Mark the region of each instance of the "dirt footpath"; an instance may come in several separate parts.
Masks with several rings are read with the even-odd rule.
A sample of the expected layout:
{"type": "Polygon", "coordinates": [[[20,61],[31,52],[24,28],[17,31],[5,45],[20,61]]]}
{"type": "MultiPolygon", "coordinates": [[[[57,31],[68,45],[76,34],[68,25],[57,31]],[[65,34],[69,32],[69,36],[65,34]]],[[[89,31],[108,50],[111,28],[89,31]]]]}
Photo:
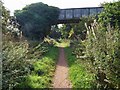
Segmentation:
{"type": "Polygon", "coordinates": [[[55,75],[53,81],[53,88],[71,88],[71,85],[69,80],[68,79],[68,67],[65,57],[64,48],[59,48],[59,57],[56,67],[55,75]]]}

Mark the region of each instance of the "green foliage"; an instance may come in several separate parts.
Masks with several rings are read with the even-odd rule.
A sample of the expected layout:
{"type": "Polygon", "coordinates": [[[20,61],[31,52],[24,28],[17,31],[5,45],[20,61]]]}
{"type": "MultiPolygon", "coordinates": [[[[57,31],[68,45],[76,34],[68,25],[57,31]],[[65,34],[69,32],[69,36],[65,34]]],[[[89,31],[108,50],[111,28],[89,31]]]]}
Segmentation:
{"type": "Polygon", "coordinates": [[[85,47],[82,42],[80,38],[79,40],[75,40],[71,42],[71,45],[74,51],[71,53],[73,54],[77,57],[75,58],[79,58],[79,57],[84,55],[85,49],[85,47]]]}
{"type": "Polygon", "coordinates": [[[57,25],[53,25],[51,28],[51,31],[49,35],[51,38],[58,39],[61,37],[61,33],[57,25]]]}
{"type": "Polygon", "coordinates": [[[33,46],[35,47],[32,47],[34,43],[32,42],[30,42],[30,45],[26,40],[22,41],[17,41],[17,42],[13,40],[13,34],[9,32],[9,33],[4,34],[2,35],[3,37],[3,43],[2,52],[3,60],[2,64],[3,68],[2,67],[3,72],[2,79],[3,89],[11,89],[19,85],[20,83],[25,81],[26,80],[26,76],[30,73],[30,67],[37,59],[42,58],[43,54],[48,51],[48,47],[47,49],[44,43],[40,43],[40,42],[36,45],[33,46]]]}
{"type": "Polygon", "coordinates": [[[41,3],[36,3],[29,5],[25,7],[21,10],[17,10],[15,13],[15,15],[17,19],[21,25],[21,29],[23,32],[23,33],[25,36],[30,38],[31,39],[38,39],[42,38],[50,33],[51,25],[56,24],[57,22],[58,17],[59,13],[59,9],[55,7],[49,6],[46,4],[44,4],[40,2],[41,3]]]}
{"type": "Polygon", "coordinates": [[[17,43],[15,43],[11,41],[4,41],[3,44],[3,53],[2,51],[3,59],[3,66],[2,71],[3,69],[3,74],[2,79],[3,77],[2,83],[3,89],[11,89],[22,81],[24,81],[26,75],[29,71],[29,68],[28,67],[30,63],[30,61],[26,59],[26,55],[28,51],[27,52],[28,47],[27,46],[27,42],[17,43]]]}
{"type": "Polygon", "coordinates": [[[93,85],[94,82],[92,81],[95,80],[94,75],[87,72],[84,67],[80,64],[75,64],[73,65],[72,65],[69,71],[70,73],[69,72],[70,76],[70,79],[72,83],[74,89],[75,88],[93,88],[94,83],[93,85]]]}
{"type": "Polygon", "coordinates": [[[57,59],[58,53],[58,48],[53,47],[49,47],[49,50],[42,59],[39,59],[36,61],[35,62],[33,65],[34,70],[32,71],[30,75],[28,75],[25,81],[26,82],[22,82],[19,86],[16,87],[29,88],[49,88],[53,86],[51,86],[52,82],[52,78],[54,74],[55,68],[55,64],[57,59]]]}
{"type": "Polygon", "coordinates": [[[81,18],[81,21],[78,23],[71,24],[72,28],[73,28],[76,35],[82,35],[84,31],[85,33],[86,30],[85,25],[84,25],[86,21],[90,26],[91,21],[92,23],[93,21],[93,17],[90,17],[86,18],[81,18]]]}
{"type": "MultiPolygon", "coordinates": [[[[2,28],[4,32],[2,36],[3,40],[2,46],[3,44],[2,51],[2,60],[3,58],[2,67],[3,65],[2,72],[2,88],[5,90],[10,89],[8,90],[12,90],[14,88],[23,88],[21,87],[27,88],[25,87],[32,88],[38,88],[36,87],[42,88],[51,86],[51,77],[53,76],[53,72],[54,72],[56,59],[57,53],[57,48],[51,48],[53,47],[48,48],[48,46],[46,43],[38,41],[29,41],[29,42],[22,37],[22,34],[17,36],[13,33],[15,28],[17,28],[18,27],[14,27],[10,30],[6,27],[8,26],[12,26],[12,24],[8,23],[8,19],[10,19],[9,14],[9,12],[3,6],[2,20],[3,18],[2,25],[3,25],[2,28]],[[45,55],[47,56],[43,57],[45,53],[45,55]],[[49,52],[47,51],[50,50],[49,52]]],[[[15,21],[14,24],[17,24],[15,21]]]]}
{"type": "Polygon", "coordinates": [[[75,38],[76,38],[76,42],[75,39],[72,43],[71,41],[71,49],[73,49],[73,51],[68,49],[66,49],[68,63],[70,68],[69,69],[69,77],[71,81],[74,88],[91,88],[106,89],[110,88],[111,89],[115,88],[116,89],[120,88],[120,78],[119,80],[120,74],[120,56],[119,58],[120,50],[120,43],[119,45],[120,39],[120,14],[120,2],[118,1],[119,2],[109,3],[105,3],[103,12],[101,13],[100,14],[98,18],[99,23],[92,19],[93,18],[81,19],[84,21],[82,21],[78,24],[73,24],[69,25],[70,27],[71,28],[67,30],[67,25],[65,25],[61,28],[62,30],[62,35],[66,35],[63,37],[67,38],[65,37],[71,36],[70,30],[72,30],[74,31],[74,35],[71,39],[75,38]],[[84,27],[86,26],[87,28],[84,27]],[[85,39],[84,37],[85,35],[85,39]]]}
{"type": "Polygon", "coordinates": [[[2,7],[2,32],[5,33],[6,31],[7,22],[10,17],[10,13],[3,5],[2,7]]]}
{"type": "Polygon", "coordinates": [[[39,43],[41,42],[35,41],[30,41],[29,44],[29,49],[27,50],[29,50],[27,54],[27,58],[31,59],[34,58],[40,59],[42,55],[43,56],[48,50],[48,45],[43,42],[39,43]]]}
{"type": "Polygon", "coordinates": [[[62,25],[62,27],[60,27],[60,31],[62,36],[62,38],[66,38],[69,39],[67,38],[72,39],[79,39],[79,38],[83,40],[86,38],[86,29],[85,25],[86,21],[89,26],[91,26],[92,21],[93,23],[94,17],[93,16],[91,17],[85,18],[81,18],[81,19],[79,23],[75,23],[67,24],[62,25]]]}
{"type": "Polygon", "coordinates": [[[69,34],[68,34],[70,30],[70,28],[66,28],[70,26],[63,24],[61,28],[60,26],[60,30],[62,37],[63,38],[67,38],[69,34]]]}
{"type": "Polygon", "coordinates": [[[68,48],[65,48],[65,53],[67,57],[66,58],[68,61],[68,65],[70,66],[74,64],[76,60],[76,59],[75,55],[72,55],[72,48],[71,50],[68,46],[68,48]]]}
{"type": "MultiPolygon", "coordinates": [[[[74,51],[74,49],[68,48],[66,48],[65,51],[67,55],[67,57],[69,68],[69,77],[72,84],[72,87],[75,88],[94,88],[95,83],[93,82],[95,81],[94,74],[90,72],[89,71],[87,67],[90,66],[89,63],[86,63],[89,61],[83,61],[76,58],[75,55],[72,54],[72,51],[74,51]]],[[[88,67],[90,68],[92,67],[88,67]]]]}
{"type": "Polygon", "coordinates": [[[99,78],[98,80],[102,86],[100,87],[106,88],[120,88],[120,79],[118,78],[119,76],[120,70],[119,66],[120,68],[120,60],[119,62],[120,56],[119,58],[120,50],[120,43],[119,45],[120,39],[120,30],[118,29],[116,29],[110,28],[110,26],[106,28],[106,26],[104,29],[102,25],[95,23],[94,22],[92,29],[88,29],[87,34],[87,38],[85,43],[86,49],[86,54],[92,62],[97,72],[98,73],[102,73],[105,75],[97,75],[98,79],[99,78]],[[107,28],[107,32],[106,30],[107,28]],[[101,79],[102,78],[104,79],[101,79]],[[108,81],[105,81],[106,80],[108,81]],[[107,84],[107,87],[106,86],[107,84]]]}
{"type": "Polygon", "coordinates": [[[114,27],[117,25],[120,27],[120,1],[116,1],[118,2],[111,3],[107,3],[103,4],[103,6],[104,8],[102,13],[100,13],[99,18],[99,22],[103,24],[105,27],[109,25],[107,24],[109,24],[114,27]]]}
{"type": "Polygon", "coordinates": [[[72,79],[71,82],[74,83],[75,87],[81,87],[81,85],[85,87],[86,87],[85,84],[86,86],[87,80],[83,85],[80,81],[81,84],[79,84],[78,76],[77,77],[78,73],[80,73],[82,74],[78,75],[80,76],[83,78],[84,81],[84,77],[81,76],[85,70],[84,70],[86,67],[87,71],[88,71],[92,72],[96,75],[91,76],[93,77],[86,75],[89,73],[84,74],[84,76],[92,77],[91,78],[92,82],[96,83],[92,85],[87,83],[87,87],[91,86],[92,86],[95,88],[105,89],[110,88],[120,88],[120,81],[119,77],[120,77],[119,73],[120,69],[120,60],[119,62],[120,56],[119,58],[120,50],[120,43],[119,45],[120,40],[119,17],[120,16],[119,11],[119,2],[115,2],[117,3],[111,3],[105,4],[104,11],[99,15],[99,19],[97,19],[101,22],[98,24],[97,22],[91,23],[90,23],[87,21],[85,25],[86,25],[87,28],[86,35],[87,33],[86,38],[84,41],[77,39],[79,41],[75,42],[75,40],[71,45],[73,48],[73,54],[76,55],[77,58],[80,59],[79,63],[72,58],[72,54],[68,60],[70,60],[70,61],[71,66],[70,69],[71,75],[70,79],[72,79]],[[83,61],[80,60],[87,60],[87,62],[91,62],[90,61],[92,62],[88,64],[88,66],[85,65],[87,64],[83,64],[83,61]],[[79,69],[77,68],[83,67],[83,69],[79,69]],[[74,65],[74,63],[78,63],[76,64],[74,65]],[[73,65],[73,68],[71,68],[72,67],[73,65]],[[96,76],[96,81],[95,79],[96,76]],[[116,13],[115,11],[116,9],[116,13]],[[82,66],[81,64],[82,63],[82,66]],[[90,69],[91,68],[93,69],[90,69]],[[78,79],[75,79],[76,78],[78,79]]]}
{"type": "Polygon", "coordinates": [[[59,39],[59,42],[56,41],[55,46],[60,47],[69,47],[70,45],[70,40],[68,39],[59,39]]]}

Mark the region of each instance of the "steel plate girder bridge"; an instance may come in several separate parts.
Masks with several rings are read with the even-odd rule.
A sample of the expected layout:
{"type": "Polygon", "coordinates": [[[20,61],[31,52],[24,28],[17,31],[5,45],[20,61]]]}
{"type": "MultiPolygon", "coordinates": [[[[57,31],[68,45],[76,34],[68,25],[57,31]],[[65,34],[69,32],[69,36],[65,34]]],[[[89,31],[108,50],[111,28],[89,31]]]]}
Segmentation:
{"type": "Polygon", "coordinates": [[[88,17],[94,15],[98,15],[103,9],[103,7],[90,7],[86,8],[72,8],[64,9],[60,9],[60,12],[58,20],[58,24],[72,23],[78,23],[79,22],[81,17],[88,17]]]}

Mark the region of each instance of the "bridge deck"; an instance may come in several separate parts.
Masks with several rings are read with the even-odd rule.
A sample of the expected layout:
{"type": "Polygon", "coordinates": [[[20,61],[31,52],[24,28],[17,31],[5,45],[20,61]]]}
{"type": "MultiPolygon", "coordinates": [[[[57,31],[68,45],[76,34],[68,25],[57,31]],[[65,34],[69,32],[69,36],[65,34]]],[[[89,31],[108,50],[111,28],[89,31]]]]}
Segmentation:
{"type": "Polygon", "coordinates": [[[59,20],[58,18],[58,23],[63,23],[74,22],[78,22],[79,21],[81,17],[87,17],[92,15],[96,15],[100,13],[103,9],[103,7],[91,7],[87,8],[76,8],[64,9],[60,9],[59,20]]]}

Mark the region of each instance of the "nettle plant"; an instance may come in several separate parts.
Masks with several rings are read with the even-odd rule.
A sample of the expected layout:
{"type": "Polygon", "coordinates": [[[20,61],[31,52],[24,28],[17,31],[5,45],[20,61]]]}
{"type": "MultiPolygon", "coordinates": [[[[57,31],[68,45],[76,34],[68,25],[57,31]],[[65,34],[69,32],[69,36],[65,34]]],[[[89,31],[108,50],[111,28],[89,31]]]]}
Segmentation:
{"type": "Polygon", "coordinates": [[[100,82],[99,83],[98,87],[109,88],[120,88],[120,73],[119,75],[120,71],[120,43],[119,45],[120,39],[120,30],[117,28],[113,28],[109,25],[108,27],[104,27],[100,24],[97,23],[97,22],[93,22],[95,23],[91,24],[91,27],[86,25],[87,31],[87,38],[85,42],[86,50],[86,54],[92,62],[92,63],[95,68],[96,72],[95,71],[96,75],[96,79],[100,82]]]}

